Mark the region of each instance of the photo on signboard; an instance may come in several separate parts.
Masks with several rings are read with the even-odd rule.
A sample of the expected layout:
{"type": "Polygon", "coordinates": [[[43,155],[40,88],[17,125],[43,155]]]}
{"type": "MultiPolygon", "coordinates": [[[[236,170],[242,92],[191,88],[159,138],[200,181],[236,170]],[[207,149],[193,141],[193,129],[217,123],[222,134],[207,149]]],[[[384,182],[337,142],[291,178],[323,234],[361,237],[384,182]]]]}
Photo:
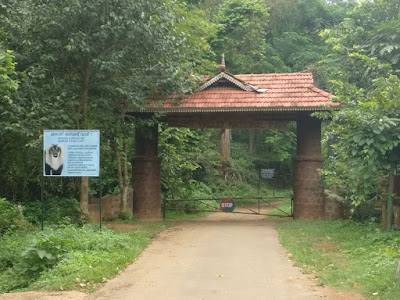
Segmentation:
{"type": "Polygon", "coordinates": [[[62,174],[63,167],[64,165],[65,149],[63,145],[59,144],[49,144],[45,149],[45,175],[53,175],[57,176],[62,174]]]}

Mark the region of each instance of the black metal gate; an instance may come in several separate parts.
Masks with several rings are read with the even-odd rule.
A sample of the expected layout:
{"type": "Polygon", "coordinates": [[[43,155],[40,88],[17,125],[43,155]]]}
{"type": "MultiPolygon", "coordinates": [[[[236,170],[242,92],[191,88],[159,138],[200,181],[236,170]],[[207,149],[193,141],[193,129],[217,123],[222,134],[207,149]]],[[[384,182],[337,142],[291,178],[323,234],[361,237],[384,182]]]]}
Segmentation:
{"type": "Polygon", "coordinates": [[[293,217],[293,198],[287,197],[260,197],[237,197],[215,198],[189,199],[163,199],[162,208],[163,219],[166,219],[166,211],[202,212],[211,212],[241,214],[260,215],[280,217],[293,217]],[[286,201],[290,199],[290,212],[284,210],[279,207],[283,201],[286,201]],[[276,209],[274,210],[279,213],[262,212],[267,208],[276,209]]]}

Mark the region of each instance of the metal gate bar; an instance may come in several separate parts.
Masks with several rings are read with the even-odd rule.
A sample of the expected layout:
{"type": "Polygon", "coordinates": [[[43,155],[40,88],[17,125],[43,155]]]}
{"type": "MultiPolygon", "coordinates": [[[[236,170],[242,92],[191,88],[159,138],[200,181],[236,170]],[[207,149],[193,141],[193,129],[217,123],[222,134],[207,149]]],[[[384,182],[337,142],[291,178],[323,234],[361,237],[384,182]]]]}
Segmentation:
{"type": "MultiPolygon", "coordinates": [[[[233,211],[229,213],[242,214],[249,214],[271,216],[286,217],[293,217],[293,197],[291,200],[291,212],[290,214],[284,211],[277,206],[272,204],[271,202],[281,199],[286,199],[289,197],[225,197],[230,198],[239,202],[242,200],[257,200],[257,203],[253,203],[258,205],[258,212],[250,208],[243,205],[237,205],[240,207],[250,211],[251,212],[237,212],[233,211]],[[282,212],[284,215],[280,215],[264,214],[260,213],[260,203],[264,203],[282,212]],[[271,199],[273,201],[267,201],[271,199]]],[[[202,212],[222,212],[221,210],[213,209],[182,208],[177,208],[167,207],[167,202],[197,202],[202,204],[208,207],[215,208],[210,204],[206,201],[214,201],[218,202],[226,198],[220,198],[207,198],[185,199],[164,199],[162,205],[162,209],[163,219],[166,219],[166,210],[173,211],[179,211],[202,212]]]]}

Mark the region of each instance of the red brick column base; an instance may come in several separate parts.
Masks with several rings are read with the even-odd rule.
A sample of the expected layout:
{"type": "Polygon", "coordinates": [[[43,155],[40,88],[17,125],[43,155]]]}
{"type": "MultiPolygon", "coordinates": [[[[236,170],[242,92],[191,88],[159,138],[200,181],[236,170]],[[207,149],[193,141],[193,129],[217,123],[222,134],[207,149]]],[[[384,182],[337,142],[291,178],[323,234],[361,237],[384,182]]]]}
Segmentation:
{"type": "Polygon", "coordinates": [[[147,220],[149,221],[161,219],[161,160],[158,156],[158,124],[145,125],[145,124],[137,127],[135,133],[135,156],[133,160],[133,216],[141,220],[147,220]]]}
{"type": "Polygon", "coordinates": [[[322,159],[315,158],[297,157],[295,165],[294,194],[294,209],[293,213],[295,219],[324,219],[324,200],[323,189],[321,185],[321,179],[318,170],[323,168],[323,164],[322,159]]]}
{"type": "Polygon", "coordinates": [[[321,124],[319,119],[305,116],[297,121],[297,156],[294,171],[294,219],[324,219],[324,197],[321,177],[318,170],[323,168],[323,164],[321,152],[321,124]]]}
{"type": "Polygon", "coordinates": [[[152,221],[161,219],[161,159],[157,157],[155,158],[135,157],[133,161],[133,213],[135,217],[141,220],[152,221]]]}

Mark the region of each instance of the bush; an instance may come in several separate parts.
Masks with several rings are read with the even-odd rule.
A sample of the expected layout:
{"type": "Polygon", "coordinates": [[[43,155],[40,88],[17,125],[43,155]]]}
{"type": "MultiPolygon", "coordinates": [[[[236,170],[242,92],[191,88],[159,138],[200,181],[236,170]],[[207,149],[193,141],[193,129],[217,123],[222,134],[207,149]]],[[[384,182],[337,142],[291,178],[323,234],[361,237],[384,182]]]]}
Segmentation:
{"type": "MultiPolygon", "coordinates": [[[[66,223],[66,220],[70,220],[70,222],[75,223],[79,223],[81,219],[81,211],[80,206],[78,200],[73,198],[57,197],[52,197],[45,200],[44,205],[44,209],[45,213],[44,217],[44,221],[49,224],[59,224],[66,223]]],[[[24,215],[27,220],[34,224],[40,224],[41,216],[41,202],[37,201],[32,202],[25,203],[24,215]]]]}
{"type": "Polygon", "coordinates": [[[131,220],[133,219],[133,215],[132,211],[125,209],[126,210],[122,210],[122,212],[120,214],[119,218],[123,220],[131,220]]]}
{"type": "Polygon", "coordinates": [[[27,238],[28,233],[20,233],[8,234],[1,237],[0,248],[0,275],[6,270],[13,267],[20,259],[21,254],[22,250],[27,248],[27,246],[31,243],[31,239],[27,238]]]}
{"type": "MultiPolygon", "coordinates": [[[[8,292],[19,289],[25,288],[42,275],[42,272],[53,267],[63,259],[66,258],[74,243],[67,240],[57,238],[52,235],[45,234],[37,231],[32,233],[23,232],[16,234],[5,235],[1,240],[0,247],[0,293],[8,292]]],[[[49,227],[47,231],[54,232],[49,227]]]]}
{"type": "Polygon", "coordinates": [[[367,201],[362,203],[355,207],[352,207],[348,205],[344,205],[345,211],[345,216],[357,222],[369,222],[373,221],[377,222],[380,220],[381,216],[381,207],[378,202],[374,201],[367,201]]]}
{"type": "Polygon", "coordinates": [[[0,237],[1,237],[8,232],[30,227],[17,207],[3,198],[0,198],[0,237]]]}
{"type": "Polygon", "coordinates": [[[85,224],[79,227],[74,225],[54,225],[46,226],[43,231],[21,232],[4,236],[0,243],[0,293],[10,292],[20,290],[35,290],[40,289],[51,290],[84,288],[75,280],[78,278],[88,285],[83,289],[90,291],[104,282],[104,278],[111,278],[120,270],[137,257],[150,241],[152,236],[160,229],[165,226],[160,223],[143,224],[143,229],[132,231],[117,231],[104,228],[100,232],[97,224],[85,224]]]}
{"type": "Polygon", "coordinates": [[[29,246],[22,254],[20,263],[16,265],[16,270],[22,275],[32,278],[38,277],[40,273],[47,269],[51,268],[67,256],[68,253],[72,248],[74,244],[72,241],[60,239],[54,236],[50,236],[42,239],[37,242],[33,245],[29,246]]]}

